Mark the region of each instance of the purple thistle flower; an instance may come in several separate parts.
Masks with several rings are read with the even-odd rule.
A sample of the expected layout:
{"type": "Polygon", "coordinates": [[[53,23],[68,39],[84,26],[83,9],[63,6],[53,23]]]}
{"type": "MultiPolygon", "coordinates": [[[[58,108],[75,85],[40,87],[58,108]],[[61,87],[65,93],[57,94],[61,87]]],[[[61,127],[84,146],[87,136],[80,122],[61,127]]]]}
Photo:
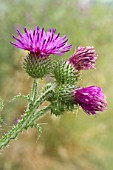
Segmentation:
{"type": "Polygon", "coordinates": [[[73,45],[68,45],[67,47],[67,43],[68,39],[66,39],[66,36],[60,37],[60,33],[56,34],[55,35],[56,29],[52,28],[48,29],[47,33],[46,31],[45,33],[44,28],[40,29],[38,26],[35,30],[26,30],[28,29],[24,28],[24,34],[21,34],[19,30],[17,29],[18,38],[13,35],[12,36],[16,41],[15,43],[13,42],[10,43],[15,46],[17,48],[24,49],[22,50],[27,50],[32,54],[36,56],[43,57],[48,57],[50,54],[61,55],[66,52],[69,51],[72,46],[73,45]]]}
{"type": "Polygon", "coordinates": [[[95,65],[96,59],[96,55],[94,47],[89,47],[91,46],[83,47],[82,46],[78,47],[78,50],[69,58],[68,62],[73,65],[74,68],[79,71],[82,70],[87,70],[92,68],[96,68],[94,67],[95,65]]]}
{"type": "Polygon", "coordinates": [[[96,114],[96,111],[103,111],[105,110],[107,106],[107,102],[106,102],[104,94],[103,95],[102,91],[100,87],[92,86],[88,86],[90,87],[83,88],[79,88],[74,91],[74,98],[75,102],[79,104],[82,108],[83,110],[89,114],[91,113],[92,114],[96,114]]]}

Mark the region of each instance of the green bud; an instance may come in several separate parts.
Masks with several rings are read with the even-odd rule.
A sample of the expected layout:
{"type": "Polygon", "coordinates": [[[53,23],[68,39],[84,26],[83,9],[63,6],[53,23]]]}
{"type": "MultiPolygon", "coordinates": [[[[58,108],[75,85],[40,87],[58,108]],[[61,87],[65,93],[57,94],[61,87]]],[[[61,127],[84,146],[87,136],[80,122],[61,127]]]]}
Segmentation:
{"type": "Polygon", "coordinates": [[[51,66],[51,59],[49,57],[45,58],[42,57],[42,58],[38,56],[35,56],[31,54],[27,55],[29,56],[26,56],[23,63],[25,71],[33,78],[42,78],[49,73],[51,66]]]}
{"type": "Polygon", "coordinates": [[[73,85],[69,85],[68,83],[67,85],[63,85],[57,86],[55,90],[54,91],[54,97],[52,103],[51,101],[52,105],[52,109],[51,110],[52,114],[56,114],[54,115],[58,116],[64,113],[65,110],[72,110],[76,108],[77,108],[77,106],[74,101],[73,98],[73,92],[76,87],[73,85]]]}
{"type": "Polygon", "coordinates": [[[60,62],[56,62],[54,67],[53,70],[53,76],[56,80],[56,81],[59,85],[62,84],[71,84],[71,85],[76,83],[78,79],[79,75],[79,72],[74,69],[74,67],[67,62],[63,62],[63,64],[60,60],[60,62]]]}
{"type": "Polygon", "coordinates": [[[57,87],[55,94],[58,101],[65,103],[63,104],[68,104],[73,103],[73,99],[72,94],[73,96],[73,91],[75,88],[75,86],[73,85],[66,84],[68,85],[62,85],[57,87]]]}

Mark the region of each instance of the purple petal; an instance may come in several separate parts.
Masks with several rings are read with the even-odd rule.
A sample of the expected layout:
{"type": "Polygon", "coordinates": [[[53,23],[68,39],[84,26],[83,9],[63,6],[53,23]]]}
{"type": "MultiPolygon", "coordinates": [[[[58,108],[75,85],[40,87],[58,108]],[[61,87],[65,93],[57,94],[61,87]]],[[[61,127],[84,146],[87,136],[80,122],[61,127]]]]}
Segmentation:
{"type": "Polygon", "coordinates": [[[13,38],[17,41],[14,43],[10,43],[13,45],[18,48],[28,50],[33,52],[35,56],[37,55],[42,57],[45,56],[47,57],[48,56],[51,54],[54,54],[61,55],[66,52],[69,51],[72,46],[70,45],[67,46],[67,43],[68,39],[66,39],[66,36],[60,37],[60,33],[56,34],[55,35],[56,29],[54,28],[49,28],[47,32],[44,31],[44,28],[41,29],[38,27],[37,26],[35,30],[27,30],[25,26],[24,30],[24,34],[21,34],[19,30],[17,30],[17,35],[20,37],[15,37],[13,34],[13,38]]]}

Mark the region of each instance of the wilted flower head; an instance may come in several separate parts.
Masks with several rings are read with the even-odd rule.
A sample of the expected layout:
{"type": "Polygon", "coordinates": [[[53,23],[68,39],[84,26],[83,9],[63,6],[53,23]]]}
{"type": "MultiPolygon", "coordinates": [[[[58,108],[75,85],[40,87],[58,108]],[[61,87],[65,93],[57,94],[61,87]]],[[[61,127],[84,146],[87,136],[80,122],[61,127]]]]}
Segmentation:
{"type": "Polygon", "coordinates": [[[74,68],[79,71],[80,70],[87,70],[92,68],[96,68],[94,67],[95,65],[96,59],[96,55],[94,47],[89,47],[91,46],[83,47],[82,46],[78,47],[78,50],[69,58],[68,62],[73,65],[74,68]]]}
{"type": "Polygon", "coordinates": [[[51,54],[61,55],[66,52],[69,51],[72,46],[73,45],[67,45],[68,38],[67,40],[66,37],[67,36],[60,37],[60,33],[56,34],[55,35],[56,29],[52,28],[48,29],[47,33],[46,31],[45,33],[44,29],[45,28],[41,29],[38,27],[34,30],[26,30],[28,29],[24,28],[24,34],[20,33],[21,32],[17,29],[18,38],[13,35],[12,34],[13,38],[17,41],[14,43],[15,42],[11,42],[11,44],[18,48],[22,49],[27,50],[32,54],[36,56],[43,57],[47,57],[51,54]]]}
{"type": "Polygon", "coordinates": [[[96,114],[96,111],[103,111],[105,110],[107,106],[107,102],[106,102],[104,94],[103,95],[102,91],[100,87],[92,86],[88,86],[90,87],[83,88],[79,88],[74,91],[74,98],[75,102],[79,104],[85,112],[86,111],[89,115],[90,113],[92,114],[96,114]]]}

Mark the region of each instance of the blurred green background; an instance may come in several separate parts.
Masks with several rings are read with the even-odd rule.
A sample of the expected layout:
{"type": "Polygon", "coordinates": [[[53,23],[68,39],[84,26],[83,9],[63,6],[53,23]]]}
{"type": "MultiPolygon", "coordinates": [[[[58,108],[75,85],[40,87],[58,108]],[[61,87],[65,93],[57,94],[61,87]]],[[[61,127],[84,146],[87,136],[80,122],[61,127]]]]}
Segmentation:
{"type": "MultiPolygon", "coordinates": [[[[96,65],[96,70],[84,71],[82,75],[82,80],[80,81],[80,85],[85,86],[94,85],[101,86],[106,96],[107,96],[108,108],[104,113],[99,113],[95,116],[89,116],[80,109],[77,115],[73,113],[66,113],[62,116],[57,118],[48,114],[39,121],[46,124],[42,125],[43,131],[42,135],[39,141],[36,144],[37,135],[37,131],[32,129],[19,135],[18,140],[11,142],[9,147],[4,149],[0,154],[0,170],[113,170],[113,118],[112,114],[113,106],[112,102],[113,100],[112,90],[113,82],[113,1],[104,1],[95,0],[91,1],[69,0],[70,1],[62,0],[4,0],[0,0],[0,95],[5,101],[6,108],[0,113],[6,124],[1,123],[0,136],[1,136],[10,129],[12,125],[16,123],[25,109],[26,101],[22,99],[19,99],[13,103],[8,103],[8,101],[20,92],[24,94],[28,94],[30,90],[32,80],[27,76],[22,67],[22,59],[26,54],[22,51],[11,46],[9,42],[12,41],[11,34],[15,34],[16,27],[17,28],[23,29],[24,26],[34,29],[37,25],[43,27],[47,30],[50,27],[54,27],[57,29],[57,33],[61,32],[62,37],[65,33],[69,39],[69,43],[73,44],[74,48],[63,57],[67,58],[74,53],[75,46],[76,48],[80,45],[87,46],[94,46],[98,55],[98,59],[96,65]]],[[[40,86],[44,85],[44,81],[40,81],[40,86]]]]}

